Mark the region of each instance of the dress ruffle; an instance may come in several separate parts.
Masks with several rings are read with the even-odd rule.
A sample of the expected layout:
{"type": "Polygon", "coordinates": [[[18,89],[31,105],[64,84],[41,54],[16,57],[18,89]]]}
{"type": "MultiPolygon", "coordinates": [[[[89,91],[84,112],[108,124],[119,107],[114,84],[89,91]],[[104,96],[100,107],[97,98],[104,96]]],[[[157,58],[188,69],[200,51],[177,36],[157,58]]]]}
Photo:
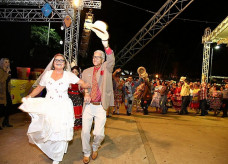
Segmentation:
{"type": "Polygon", "coordinates": [[[49,141],[68,141],[72,140],[73,136],[74,119],[74,114],[72,102],[70,99],[56,100],[54,100],[46,98],[29,98],[27,99],[23,99],[23,103],[19,108],[25,112],[28,112],[32,119],[32,120],[27,133],[29,137],[29,141],[34,144],[35,143],[39,143],[49,141]]]}

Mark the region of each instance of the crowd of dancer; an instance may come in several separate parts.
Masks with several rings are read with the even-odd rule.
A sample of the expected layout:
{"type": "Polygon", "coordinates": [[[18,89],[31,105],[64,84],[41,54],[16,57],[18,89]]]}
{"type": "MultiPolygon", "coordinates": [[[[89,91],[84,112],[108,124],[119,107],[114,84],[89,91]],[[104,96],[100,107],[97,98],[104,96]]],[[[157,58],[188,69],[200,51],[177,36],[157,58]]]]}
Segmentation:
{"type": "Polygon", "coordinates": [[[221,111],[223,111],[222,117],[227,117],[227,113],[228,89],[228,84],[221,85],[216,83],[212,84],[203,82],[204,83],[196,82],[191,82],[185,77],[181,77],[179,81],[175,81],[171,80],[169,81],[157,79],[149,81],[148,77],[141,77],[134,81],[131,75],[125,81],[124,78],[120,78],[120,74],[116,73],[122,71],[118,68],[113,74],[115,105],[114,109],[113,114],[119,114],[119,108],[121,103],[124,102],[127,111],[127,115],[131,115],[132,108],[132,104],[135,104],[137,113],[141,110],[143,111],[144,115],[148,115],[148,107],[150,106],[155,108],[157,113],[166,114],[169,108],[174,108],[177,114],[183,115],[189,113],[189,110],[193,110],[195,114],[199,114],[203,116],[207,115],[209,110],[214,112],[214,116],[218,116],[221,111]]]}
{"type": "MultiPolygon", "coordinates": [[[[67,153],[68,143],[73,139],[74,129],[82,128],[81,132],[82,150],[84,155],[83,159],[83,163],[87,164],[90,162],[90,158],[94,160],[98,157],[98,151],[105,136],[106,110],[110,107],[114,107],[113,113],[119,114],[120,105],[124,102],[126,113],[129,117],[132,113],[132,107],[135,102],[138,111],[140,111],[140,106],[143,110],[143,114],[147,115],[149,106],[156,108],[156,112],[164,114],[168,113],[168,108],[174,107],[178,114],[188,114],[188,108],[194,109],[196,113],[200,113],[203,116],[207,115],[210,109],[214,110],[214,115],[218,115],[221,109],[223,109],[223,117],[227,117],[228,97],[228,83],[224,88],[215,84],[211,86],[205,83],[193,83],[183,76],[178,83],[171,81],[162,81],[158,79],[150,81],[147,74],[139,74],[139,79],[135,81],[131,75],[125,80],[121,78],[121,68],[116,69],[113,74],[113,70],[115,63],[115,58],[113,50],[109,47],[108,34],[106,24],[100,21],[96,21],[95,23],[90,25],[92,29],[101,40],[104,50],[95,50],[92,60],[93,66],[84,70],[82,73],[78,67],[71,67],[65,56],[59,53],[54,56],[44,71],[34,84],[35,87],[29,95],[22,99],[22,103],[18,108],[27,113],[31,116],[31,121],[27,133],[30,143],[37,145],[49,158],[53,160],[53,164],[57,164],[62,161],[64,154],[67,153]],[[47,91],[45,98],[41,97],[37,97],[44,89],[47,91]],[[93,127],[93,141],[92,145],[90,144],[91,132],[93,127]]],[[[0,64],[0,99],[1,97],[0,105],[5,111],[12,105],[10,94],[10,74],[9,59],[3,58],[0,64]]],[[[3,127],[13,127],[9,123],[9,114],[5,112],[3,124],[2,122],[3,127]]]]}

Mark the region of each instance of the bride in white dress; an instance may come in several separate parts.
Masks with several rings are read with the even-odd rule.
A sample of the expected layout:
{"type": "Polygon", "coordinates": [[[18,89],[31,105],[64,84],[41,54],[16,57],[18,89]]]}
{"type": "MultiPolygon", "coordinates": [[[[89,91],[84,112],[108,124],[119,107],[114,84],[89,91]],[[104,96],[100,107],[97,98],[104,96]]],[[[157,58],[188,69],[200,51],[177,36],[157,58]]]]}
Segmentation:
{"type": "Polygon", "coordinates": [[[70,84],[74,84],[76,83],[80,85],[84,88],[89,88],[88,84],[81,80],[75,75],[69,71],[65,71],[70,69],[69,64],[66,60],[62,54],[56,54],[45,70],[44,72],[38,80],[38,85],[27,97],[22,99],[23,103],[19,108],[25,112],[28,112],[32,119],[32,120],[27,133],[30,143],[35,144],[50,158],[52,159],[54,164],[58,163],[63,160],[63,155],[67,152],[68,142],[73,139],[74,116],[73,105],[71,100],[68,96],[68,88],[70,84]],[[41,92],[46,86],[47,93],[45,98],[33,98],[41,92]]]}

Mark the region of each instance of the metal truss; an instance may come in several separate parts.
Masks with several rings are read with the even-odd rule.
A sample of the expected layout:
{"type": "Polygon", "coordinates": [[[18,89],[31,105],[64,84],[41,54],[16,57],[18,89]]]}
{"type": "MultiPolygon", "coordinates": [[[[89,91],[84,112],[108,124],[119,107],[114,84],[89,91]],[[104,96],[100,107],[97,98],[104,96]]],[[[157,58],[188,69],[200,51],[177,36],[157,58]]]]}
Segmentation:
{"type": "MultiPolygon", "coordinates": [[[[37,6],[42,5],[46,3],[44,0],[0,0],[0,4],[4,5],[8,5],[23,6],[37,6]]],[[[53,3],[52,1],[51,3],[53,3]]]]}
{"type": "Polygon", "coordinates": [[[27,9],[19,8],[0,8],[0,21],[2,21],[7,22],[5,21],[14,22],[63,22],[63,13],[66,13],[64,9],[57,9],[55,10],[59,12],[58,13],[62,13],[61,16],[55,12],[52,12],[51,16],[47,18],[48,17],[45,17],[41,11],[41,9],[31,9],[25,8],[27,9]]]}
{"type": "MultiPolygon", "coordinates": [[[[227,35],[221,36],[221,33],[227,33],[226,30],[228,27],[228,15],[211,33],[211,29],[209,27],[205,29],[204,34],[204,35],[202,38],[202,42],[204,45],[203,54],[202,71],[202,76],[201,81],[204,82],[202,81],[208,82],[209,65],[210,61],[210,55],[212,59],[213,57],[213,50],[212,48],[212,53],[210,53],[210,45],[211,43],[224,44],[228,44],[228,40],[226,38],[227,35]]],[[[214,76],[212,77],[210,74],[210,79],[214,77],[216,76],[214,76]]],[[[211,64],[212,66],[212,62],[211,60],[211,64]]],[[[210,71],[212,71],[211,69],[210,71]]]]}
{"type": "Polygon", "coordinates": [[[210,59],[210,45],[212,42],[208,40],[204,39],[207,38],[211,35],[211,30],[208,26],[208,28],[206,28],[204,32],[204,36],[202,38],[202,43],[204,44],[203,55],[202,70],[201,82],[208,82],[209,64],[211,62],[209,61],[210,59]]]}
{"type": "MultiPolygon", "coordinates": [[[[64,6],[65,9],[70,8],[74,8],[73,4],[73,0],[0,0],[0,4],[5,5],[25,6],[41,6],[45,4],[47,2],[51,5],[53,5],[58,8],[64,6]]],[[[101,9],[101,1],[97,1],[83,0],[82,7],[87,8],[101,9]]]]}
{"type": "Polygon", "coordinates": [[[116,67],[122,67],[125,65],[136,55],[152,40],[170,23],[182,12],[195,0],[167,0],[167,1],[158,11],[139,31],[126,45],[116,56],[116,67]]]}
{"type": "Polygon", "coordinates": [[[79,25],[80,21],[80,10],[76,10],[76,12],[74,12],[74,17],[77,21],[74,22],[73,29],[74,29],[73,32],[74,30],[73,37],[73,49],[72,60],[70,61],[75,62],[75,64],[78,63],[78,54],[79,46],[78,48],[79,43],[78,45],[79,37],[79,31],[80,23],[79,25]]]}
{"type": "Polygon", "coordinates": [[[211,42],[219,44],[228,44],[226,37],[227,39],[228,20],[228,15],[212,32],[209,33],[211,34],[205,35],[202,37],[202,41],[203,43],[206,42],[211,42]],[[223,33],[225,34],[222,34],[223,33]]]}
{"type": "Polygon", "coordinates": [[[76,8],[73,5],[73,0],[0,0],[0,5],[2,5],[6,8],[0,8],[0,21],[4,21],[25,22],[57,22],[62,23],[66,15],[68,15],[72,18],[72,22],[71,26],[65,29],[64,51],[64,55],[70,63],[74,62],[77,66],[78,46],[79,35],[80,17],[80,13],[83,7],[86,8],[90,8],[101,9],[101,1],[91,1],[85,0],[81,3],[80,7],[76,8]],[[53,10],[52,14],[48,18],[43,16],[40,8],[47,2],[50,4],[53,10]],[[21,8],[9,8],[9,6],[17,6],[21,8]]]}
{"type": "Polygon", "coordinates": [[[205,41],[204,45],[203,56],[202,69],[202,73],[201,82],[208,82],[208,77],[209,67],[210,51],[210,43],[206,43],[205,41]]]}

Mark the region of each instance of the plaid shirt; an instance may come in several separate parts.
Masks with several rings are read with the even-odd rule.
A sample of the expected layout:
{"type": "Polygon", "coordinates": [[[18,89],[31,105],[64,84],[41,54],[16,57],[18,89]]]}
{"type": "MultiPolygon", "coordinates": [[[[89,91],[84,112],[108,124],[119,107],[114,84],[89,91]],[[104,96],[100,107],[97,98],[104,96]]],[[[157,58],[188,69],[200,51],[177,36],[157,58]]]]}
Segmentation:
{"type": "Polygon", "coordinates": [[[199,94],[200,92],[199,96],[200,94],[200,100],[208,99],[207,98],[207,88],[205,87],[203,87],[201,88],[199,94]]]}

